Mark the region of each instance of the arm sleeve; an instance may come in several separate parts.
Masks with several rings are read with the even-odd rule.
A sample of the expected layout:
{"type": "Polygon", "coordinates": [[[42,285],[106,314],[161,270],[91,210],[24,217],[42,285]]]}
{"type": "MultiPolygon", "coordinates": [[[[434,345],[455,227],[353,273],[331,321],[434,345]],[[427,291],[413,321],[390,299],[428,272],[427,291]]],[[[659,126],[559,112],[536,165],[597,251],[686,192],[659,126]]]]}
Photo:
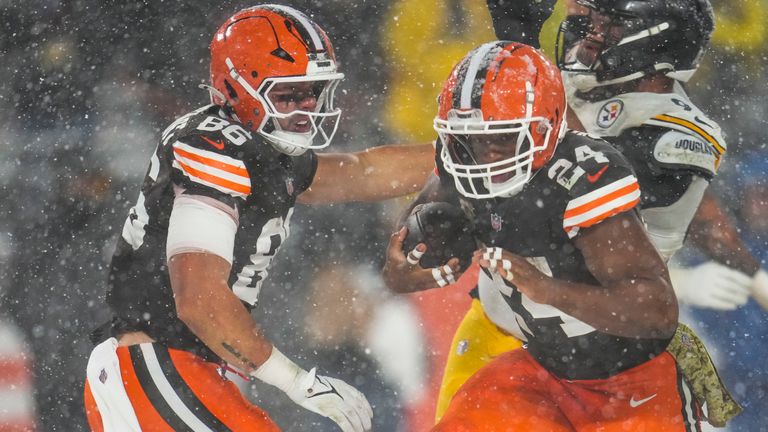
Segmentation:
{"type": "Polygon", "coordinates": [[[540,49],[539,36],[543,24],[552,14],[556,0],[543,0],[539,1],[525,0],[486,0],[492,20],[495,33],[498,39],[521,42],[540,49]]]}
{"type": "Polygon", "coordinates": [[[169,222],[166,246],[166,255],[168,259],[177,254],[189,252],[205,252],[214,254],[221,257],[231,264],[233,260],[234,242],[238,224],[237,212],[233,209],[214,199],[204,196],[177,194],[171,214],[169,222]]]}

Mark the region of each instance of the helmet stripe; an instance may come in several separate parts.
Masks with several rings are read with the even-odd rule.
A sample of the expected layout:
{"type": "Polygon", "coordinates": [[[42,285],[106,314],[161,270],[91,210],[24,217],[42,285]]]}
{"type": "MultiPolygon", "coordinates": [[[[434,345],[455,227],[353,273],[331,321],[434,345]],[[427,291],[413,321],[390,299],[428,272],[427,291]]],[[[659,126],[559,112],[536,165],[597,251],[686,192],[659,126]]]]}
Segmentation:
{"type": "Polygon", "coordinates": [[[639,40],[648,37],[654,36],[670,28],[670,24],[668,22],[664,22],[652,27],[651,27],[639,32],[629,36],[625,37],[620,41],[618,42],[617,46],[619,46],[639,40]]]}
{"type": "Polygon", "coordinates": [[[267,6],[269,8],[277,10],[286,14],[296,22],[301,25],[310,38],[315,51],[324,51],[325,49],[322,38],[314,26],[311,20],[303,13],[291,7],[287,6],[273,4],[267,6]]]}
{"type": "Polygon", "coordinates": [[[480,68],[488,65],[484,60],[491,49],[497,46],[498,42],[494,41],[482,45],[475,51],[470,60],[463,83],[461,85],[460,101],[459,109],[472,109],[472,97],[475,92],[474,89],[480,68]]]}

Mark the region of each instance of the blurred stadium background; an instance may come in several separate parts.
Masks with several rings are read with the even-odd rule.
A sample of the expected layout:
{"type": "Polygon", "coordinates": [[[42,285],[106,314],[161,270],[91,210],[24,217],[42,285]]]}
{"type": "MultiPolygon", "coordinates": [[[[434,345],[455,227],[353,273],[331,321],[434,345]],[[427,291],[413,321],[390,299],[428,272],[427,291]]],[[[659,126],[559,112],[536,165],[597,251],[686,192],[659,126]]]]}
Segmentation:
{"type": "MultiPolygon", "coordinates": [[[[108,259],[162,129],[177,116],[208,102],[208,96],[197,85],[208,81],[208,43],[220,23],[237,10],[255,3],[242,1],[0,0],[0,250],[0,431],[87,431],[81,400],[89,331],[106,318],[104,296],[108,259]]],[[[292,235],[264,288],[257,317],[278,346],[306,366],[317,365],[363,390],[376,406],[377,431],[420,431],[432,424],[435,389],[442,372],[441,363],[454,329],[467,303],[467,286],[398,298],[387,295],[377,278],[394,216],[405,200],[372,205],[340,205],[298,209],[292,235]]],[[[312,15],[330,34],[345,78],[336,97],[344,113],[332,150],[357,150],[381,144],[433,140],[431,122],[440,85],[454,63],[476,45],[494,38],[484,0],[281,0],[312,15]]],[[[695,102],[721,123],[727,135],[729,156],[715,184],[757,255],[768,256],[766,161],[768,20],[765,0],[714,0],[718,25],[706,63],[688,87],[695,102]]],[[[768,407],[768,315],[751,303],[747,313],[686,312],[708,338],[738,399],[756,407],[768,407]]],[[[294,407],[282,394],[244,383],[242,387],[264,406],[285,430],[334,430],[332,424],[294,407]]],[[[542,46],[550,52],[562,9],[561,5],[543,33],[542,46]]],[[[682,258],[693,264],[698,259],[692,250],[682,258]]]]}

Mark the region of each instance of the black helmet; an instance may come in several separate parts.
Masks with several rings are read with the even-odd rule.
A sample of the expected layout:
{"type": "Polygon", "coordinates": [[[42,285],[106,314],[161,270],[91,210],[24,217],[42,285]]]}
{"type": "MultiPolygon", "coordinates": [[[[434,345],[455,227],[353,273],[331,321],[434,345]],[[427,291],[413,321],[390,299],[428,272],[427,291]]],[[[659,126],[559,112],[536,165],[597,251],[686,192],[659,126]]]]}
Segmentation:
{"type": "Polygon", "coordinates": [[[570,16],[561,24],[558,36],[557,55],[558,66],[565,72],[572,72],[583,77],[572,81],[581,90],[630,81],[651,73],[662,72],[676,80],[688,81],[698,67],[714,28],[714,17],[709,0],[577,0],[577,3],[589,9],[589,16],[570,16]],[[585,64],[579,58],[579,45],[586,41],[591,44],[592,56],[591,64],[585,64]]]}

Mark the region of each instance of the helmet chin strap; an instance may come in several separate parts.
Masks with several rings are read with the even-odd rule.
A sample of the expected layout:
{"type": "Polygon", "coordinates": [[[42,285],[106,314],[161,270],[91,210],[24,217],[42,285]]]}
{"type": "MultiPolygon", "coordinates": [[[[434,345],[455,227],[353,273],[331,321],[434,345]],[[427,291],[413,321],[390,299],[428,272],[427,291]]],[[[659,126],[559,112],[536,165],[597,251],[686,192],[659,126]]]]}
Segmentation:
{"type": "Polygon", "coordinates": [[[275,131],[266,137],[272,146],[279,151],[290,156],[298,156],[304,153],[309,149],[306,147],[312,139],[309,139],[309,134],[285,132],[286,131],[275,131]]]}
{"type": "Polygon", "coordinates": [[[313,139],[313,134],[310,132],[303,133],[295,132],[289,132],[282,129],[278,122],[272,119],[275,129],[271,132],[262,134],[270,143],[277,150],[290,156],[298,156],[306,152],[306,151],[311,144],[313,139]]]}
{"type": "Polygon", "coordinates": [[[215,103],[214,97],[218,97],[218,98],[226,103],[226,96],[221,92],[215,88],[207,84],[201,84],[197,87],[208,91],[211,99],[211,103],[215,103]]]}
{"type": "Polygon", "coordinates": [[[510,188],[504,192],[500,193],[495,197],[506,198],[511,197],[519,193],[527,183],[524,178],[526,177],[526,173],[519,173],[504,182],[496,184],[492,184],[491,180],[487,178],[482,178],[483,185],[489,192],[493,192],[494,189],[499,190],[510,188]]]}

